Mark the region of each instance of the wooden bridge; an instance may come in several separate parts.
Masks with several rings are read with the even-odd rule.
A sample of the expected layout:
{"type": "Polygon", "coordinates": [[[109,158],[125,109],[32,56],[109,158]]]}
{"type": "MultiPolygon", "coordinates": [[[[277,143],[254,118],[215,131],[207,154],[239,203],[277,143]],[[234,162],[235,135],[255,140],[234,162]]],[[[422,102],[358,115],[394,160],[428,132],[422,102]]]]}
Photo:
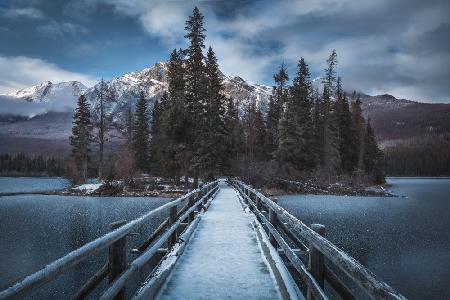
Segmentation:
{"type": "Polygon", "coordinates": [[[35,290],[58,277],[80,263],[104,250],[108,250],[108,261],[79,290],[71,299],[92,298],[95,293],[101,299],[222,299],[226,298],[243,299],[325,299],[331,298],[354,299],[364,298],[381,299],[405,299],[402,295],[378,278],[358,262],[323,237],[326,229],[322,225],[314,224],[309,227],[258,191],[240,181],[227,182],[222,180],[209,183],[185,195],[157,208],[130,222],[120,221],[111,225],[112,231],[51,263],[41,270],[23,279],[0,293],[0,299],[21,299],[35,290]],[[130,252],[137,257],[129,263],[127,256],[127,236],[154,217],[163,212],[168,216],[161,224],[142,244],[130,252]],[[130,290],[129,285],[136,275],[150,265],[152,270],[137,290],[130,290]],[[107,280],[106,289],[99,291],[100,283],[107,280]]]}

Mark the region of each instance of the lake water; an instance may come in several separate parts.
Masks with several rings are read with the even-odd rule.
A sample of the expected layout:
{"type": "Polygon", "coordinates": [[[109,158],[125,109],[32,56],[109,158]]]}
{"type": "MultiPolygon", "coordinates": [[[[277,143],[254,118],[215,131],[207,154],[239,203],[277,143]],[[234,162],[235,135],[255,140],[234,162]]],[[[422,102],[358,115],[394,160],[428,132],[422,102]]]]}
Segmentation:
{"type": "Polygon", "coordinates": [[[0,194],[5,193],[28,192],[39,192],[53,190],[58,190],[63,189],[69,186],[69,181],[65,179],[61,178],[48,178],[16,177],[0,177],[0,194]]]}
{"type": "MultiPolygon", "coordinates": [[[[47,264],[109,231],[109,224],[119,220],[125,220],[129,221],[169,201],[161,198],[91,197],[65,196],[32,195],[0,196],[0,289],[5,288],[19,279],[40,269],[47,264]]],[[[68,299],[106,260],[106,250],[98,257],[81,264],[60,278],[48,284],[42,289],[27,298],[32,299],[68,299]]],[[[136,231],[141,235],[127,238],[129,249],[137,245],[157,227],[167,214],[161,214],[136,231]]],[[[29,185],[30,179],[24,180],[20,179],[20,183],[26,182],[28,187],[42,186],[42,179],[36,179],[38,183],[29,185]]],[[[129,260],[134,257],[129,253],[129,260]]],[[[20,186],[15,190],[21,190],[20,186]]]]}
{"type": "Polygon", "coordinates": [[[326,225],[326,237],[370,269],[377,275],[410,299],[450,299],[450,179],[408,178],[388,178],[388,183],[392,185],[390,191],[402,197],[358,197],[303,195],[279,197],[279,203],[306,224],[319,223],[326,225]]]}

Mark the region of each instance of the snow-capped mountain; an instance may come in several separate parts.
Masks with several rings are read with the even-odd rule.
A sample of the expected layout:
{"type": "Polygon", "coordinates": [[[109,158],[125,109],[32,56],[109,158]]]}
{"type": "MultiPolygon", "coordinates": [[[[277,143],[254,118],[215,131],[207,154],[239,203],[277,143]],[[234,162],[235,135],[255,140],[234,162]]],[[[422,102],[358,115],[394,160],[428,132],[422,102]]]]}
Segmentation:
{"type": "MultiPolygon", "coordinates": [[[[138,98],[141,91],[143,91],[145,96],[149,101],[150,108],[152,108],[155,101],[161,97],[163,92],[167,90],[168,85],[167,80],[167,72],[168,62],[160,62],[149,68],[136,72],[131,72],[119,77],[106,82],[107,86],[116,94],[116,102],[112,106],[112,112],[118,114],[122,113],[129,104],[134,104],[138,98]]],[[[232,98],[240,107],[244,107],[250,103],[255,102],[261,109],[265,110],[272,88],[267,86],[251,83],[246,81],[240,77],[236,76],[227,76],[222,74],[225,95],[232,98]]],[[[85,95],[91,102],[95,102],[95,90],[99,84],[85,91],[85,95]]]]}
{"type": "MultiPolygon", "coordinates": [[[[122,76],[106,81],[107,86],[113,91],[116,97],[115,101],[111,106],[112,113],[119,114],[129,105],[134,105],[139,96],[140,92],[143,91],[145,96],[149,101],[149,107],[152,108],[155,100],[160,98],[163,92],[167,90],[167,62],[160,62],[149,68],[146,68],[141,71],[127,73],[122,76]]],[[[5,95],[10,98],[36,103],[45,103],[52,104],[56,102],[70,103],[72,108],[75,106],[77,98],[84,93],[92,105],[95,103],[95,90],[99,87],[99,83],[92,87],[88,88],[81,83],[77,81],[54,83],[47,81],[38,85],[5,95]]],[[[268,100],[272,91],[271,87],[248,82],[238,76],[227,76],[222,74],[225,95],[234,99],[239,106],[244,107],[250,103],[255,102],[262,110],[266,109],[268,100]]]]}
{"type": "Polygon", "coordinates": [[[77,98],[82,94],[88,89],[85,85],[78,81],[74,81],[55,83],[55,84],[49,81],[46,81],[40,84],[8,94],[6,95],[13,98],[18,98],[26,101],[33,102],[46,103],[56,101],[71,101],[77,98]]]}

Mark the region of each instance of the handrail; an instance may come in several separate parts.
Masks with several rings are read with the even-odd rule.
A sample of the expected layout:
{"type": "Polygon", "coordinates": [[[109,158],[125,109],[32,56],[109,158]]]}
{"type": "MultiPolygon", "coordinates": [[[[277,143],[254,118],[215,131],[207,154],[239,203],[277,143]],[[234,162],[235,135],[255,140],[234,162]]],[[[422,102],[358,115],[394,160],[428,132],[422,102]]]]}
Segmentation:
{"type": "Polygon", "coordinates": [[[49,264],[40,270],[26,277],[12,286],[0,292],[0,299],[13,299],[20,298],[37,288],[54,279],[59,275],[65,272],[83,261],[90,256],[101,251],[132,232],[137,227],[141,225],[151,217],[160,212],[176,206],[185,201],[195,194],[204,190],[217,183],[217,180],[204,185],[200,188],[194,190],[168,203],[148,212],[140,217],[94,240],[58,259],[49,264]]]}
{"type": "Polygon", "coordinates": [[[233,181],[244,190],[252,193],[271,209],[275,212],[277,216],[283,220],[292,232],[296,234],[298,237],[302,237],[316,247],[326,258],[340,269],[346,274],[366,292],[372,299],[407,299],[386,283],[381,280],[374,274],[349,255],[326,239],[307,226],[273,201],[258,191],[239,180],[233,181]]]}
{"type": "Polygon", "coordinates": [[[188,217],[190,213],[194,211],[197,207],[200,204],[212,194],[216,190],[213,188],[205,195],[195,202],[195,204],[191,207],[178,218],[171,226],[152,246],[145,251],[128,266],[126,270],[122,273],[118,279],[111,283],[111,284],[99,299],[104,300],[109,299],[113,299],[125,285],[132,275],[134,274],[146,264],[161,246],[177,228],[182,221],[188,217]]]}

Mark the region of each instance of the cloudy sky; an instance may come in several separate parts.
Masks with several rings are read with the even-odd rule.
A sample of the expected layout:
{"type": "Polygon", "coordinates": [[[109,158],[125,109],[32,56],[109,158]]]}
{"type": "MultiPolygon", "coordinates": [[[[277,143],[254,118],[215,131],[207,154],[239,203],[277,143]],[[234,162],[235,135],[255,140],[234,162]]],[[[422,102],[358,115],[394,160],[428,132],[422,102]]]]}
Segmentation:
{"type": "Polygon", "coordinates": [[[208,43],[216,51],[222,70],[227,74],[240,76],[253,82],[272,85],[272,75],[283,61],[293,77],[297,60],[303,56],[309,64],[314,77],[320,76],[326,59],[332,49],[337,49],[339,64],[338,71],[347,89],[356,89],[371,94],[390,93],[397,97],[432,102],[450,102],[450,0],[329,0],[267,1],[261,0],[243,1],[83,0],[50,1],[42,0],[1,0],[0,5],[0,93],[9,92],[47,80],[53,81],[78,80],[89,86],[100,78],[112,78],[130,71],[140,70],[162,60],[167,60],[170,49],[186,46],[184,38],[184,22],[196,4],[204,14],[208,43]]]}

